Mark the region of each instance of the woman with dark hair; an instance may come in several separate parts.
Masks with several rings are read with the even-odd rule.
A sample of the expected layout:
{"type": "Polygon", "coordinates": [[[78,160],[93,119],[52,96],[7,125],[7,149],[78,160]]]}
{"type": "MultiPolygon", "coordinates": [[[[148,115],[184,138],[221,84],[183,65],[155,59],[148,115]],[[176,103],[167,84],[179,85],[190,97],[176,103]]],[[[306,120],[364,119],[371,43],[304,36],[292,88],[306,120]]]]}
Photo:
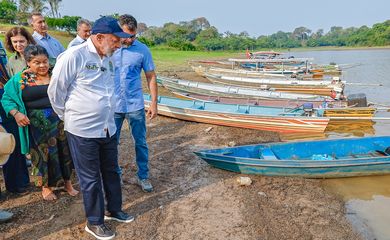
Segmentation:
{"type": "Polygon", "coordinates": [[[23,27],[12,27],[5,35],[5,47],[9,52],[14,53],[10,57],[7,66],[7,71],[10,77],[11,77],[18,72],[22,71],[26,66],[26,62],[24,58],[24,51],[26,47],[30,44],[36,44],[31,34],[23,27]]]}
{"type": "Polygon", "coordinates": [[[78,192],[73,187],[70,180],[73,166],[64,130],[63,123],[52,109],[47,93],[48,85],[50,81],[49,68],[49,57],[47,51],[42,47],[38,45],[28,45],[24,51],[24,56],[28,69],[18,73],[8,81],[4,88],[5,91],[1,102],[7,115],[13,116],[19,126],[19,132],[21,144],[21,152],[24,154],[30,153],[33,166],[33,174],[41,177],[42,183],[37,184],[42,186],[42,195],[45,200],[56,200],[57,198],[52,189],[57,186],[64,180],[65,189],[71,196],[75,196],[78,192]],[[32,139],[29,139],[29,129],[31,132],[32,139]]]}
{"type": "MultiPolygon", "coordinates": [[[[18,193],[16,194],[27,192],[30,182],[29,175],[26,163],[26,159],[24,155],[20,152],[20,142],[19,137],[18,126],[14,118],[10,118],[6,117],[6,115],[0,103],[0,119],[1,124],[6,130],[8,132],[14,135],[16,145],[15,149],[9,158],[9,161],[2,167],[4,179],[5,187],[7,191],[13,193],[18,193]]],[[[3,86],[8,82],[9,76],[6,69],[10,70],[8,67],[16,65],[14,60],[19,61],[20,57],[11,56],[10,61],[7,65],[6,54],[0,43],[0,99],[1,101],[4,91],[3,86]]],[[[25,38],[21,35],[16,38],[18,47],[12,49],[22,49],[19,45],[20,39],[25,38]]],[[[23,57],[22,63],[19,71],[21,71],[26,64],[23,57]]],[[[9,35],[10,30],[8,33],[7,31],[7,36],[15,36],[19,34],[13,35],[14,34],[9,35]]],[[[10,42],[6,40],[7,45],[10,42]]],[[[28,35],[31,37],[27,32],[26,36],[28,35]]],[[[9,37],[6,39],[10,40],[9,37]]],[[[24,52],[25,45],[23,49],[24,52]]]]}

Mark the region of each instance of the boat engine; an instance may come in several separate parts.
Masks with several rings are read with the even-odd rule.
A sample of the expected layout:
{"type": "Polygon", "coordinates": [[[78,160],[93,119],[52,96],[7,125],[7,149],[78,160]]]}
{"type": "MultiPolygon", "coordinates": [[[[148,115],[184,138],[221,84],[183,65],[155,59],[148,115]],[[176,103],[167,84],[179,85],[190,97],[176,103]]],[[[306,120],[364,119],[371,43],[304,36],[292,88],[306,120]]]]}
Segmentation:
{"type": "Polygon", "coordinates": [[[367,107],[367,99],[365,94],[363,93],[360,93],[356,94],[350,94],[347,98],[348,102],[348,106],[355,107],[367,107]]]}
{"type": "Polygon", "coordinates": [[[313,116],[314,114],[314,112],[313,103],[305,103],[301,106],[303,106],[304,114],[306,116],[313,116]]]}

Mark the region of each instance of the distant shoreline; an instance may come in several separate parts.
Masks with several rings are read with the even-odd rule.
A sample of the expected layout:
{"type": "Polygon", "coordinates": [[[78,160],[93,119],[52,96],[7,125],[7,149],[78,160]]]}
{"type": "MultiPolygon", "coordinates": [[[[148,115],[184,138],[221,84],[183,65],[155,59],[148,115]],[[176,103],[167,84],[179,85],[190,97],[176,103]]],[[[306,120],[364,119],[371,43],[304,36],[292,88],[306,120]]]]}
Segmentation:
{"type": "Polygon", "coordinates": [[[355,50],[375,50],[390,49],[390,46],[378,46],[370,47],[366,46],[350,47],[346,46],[342,47],[328,46],[324,47],[311,47],[299,48],[283,49],[280,51],[287,52],[292,52],[311,51],[336,51],[355,50]]]}

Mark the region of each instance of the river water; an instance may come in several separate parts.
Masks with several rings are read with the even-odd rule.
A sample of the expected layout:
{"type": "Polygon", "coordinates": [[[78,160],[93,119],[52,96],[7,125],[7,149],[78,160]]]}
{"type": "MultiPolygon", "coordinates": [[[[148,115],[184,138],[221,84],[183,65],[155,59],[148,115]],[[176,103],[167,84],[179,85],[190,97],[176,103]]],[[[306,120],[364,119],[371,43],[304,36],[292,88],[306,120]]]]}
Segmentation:
{"type": "MultiPolygon", "coordinates": [[[[323,184],[326,189],[342,196],[346,203],[347,213],[347,217],[357,229],[361,231],[364,237],[368,239],[390,239],[390,174],[385,176],[365,177],[347,178],[323,180],[323,184]]],[[[363,93],[366,95],[368,102],[378,103],[384,106],[390,106],[390,49],[377,49],[373,50],[353,50],[331,51],[316,51],[296,52],[288,53],[296,57],[307,57],[314,58],[314,63],[328,64],[332,62],[342,65],[347,64],[355,64],[356,66],[343,71],[342,79],[353,85],[347,85],[345,89],[345,95],[359,93],[363,93]],[[363,86],[357,83],[371,84],[373,86],[363,86]]],[[[315,136],[312,138],[333,138],[390,135],[390,120],[382,121],[372,122],[352,122],[345,124],[329,126],[323,136],[315,136]]],[[[386,117],[390,117],[390,112],[378,112],[375,116],[386,117]]]]}

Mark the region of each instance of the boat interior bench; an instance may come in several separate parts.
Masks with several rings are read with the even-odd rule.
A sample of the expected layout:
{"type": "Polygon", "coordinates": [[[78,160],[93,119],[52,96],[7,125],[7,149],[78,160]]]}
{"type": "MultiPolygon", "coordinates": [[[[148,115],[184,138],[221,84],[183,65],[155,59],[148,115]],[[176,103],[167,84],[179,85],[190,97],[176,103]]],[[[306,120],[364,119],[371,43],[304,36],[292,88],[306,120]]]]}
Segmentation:
{"type": "Polygon", "coordinates": [[[263,150],[262,148],[260,153],[263,159],[268,160],[278,160],[278,159],[274,153],[270,148],[264,148],[263,150]]]}

